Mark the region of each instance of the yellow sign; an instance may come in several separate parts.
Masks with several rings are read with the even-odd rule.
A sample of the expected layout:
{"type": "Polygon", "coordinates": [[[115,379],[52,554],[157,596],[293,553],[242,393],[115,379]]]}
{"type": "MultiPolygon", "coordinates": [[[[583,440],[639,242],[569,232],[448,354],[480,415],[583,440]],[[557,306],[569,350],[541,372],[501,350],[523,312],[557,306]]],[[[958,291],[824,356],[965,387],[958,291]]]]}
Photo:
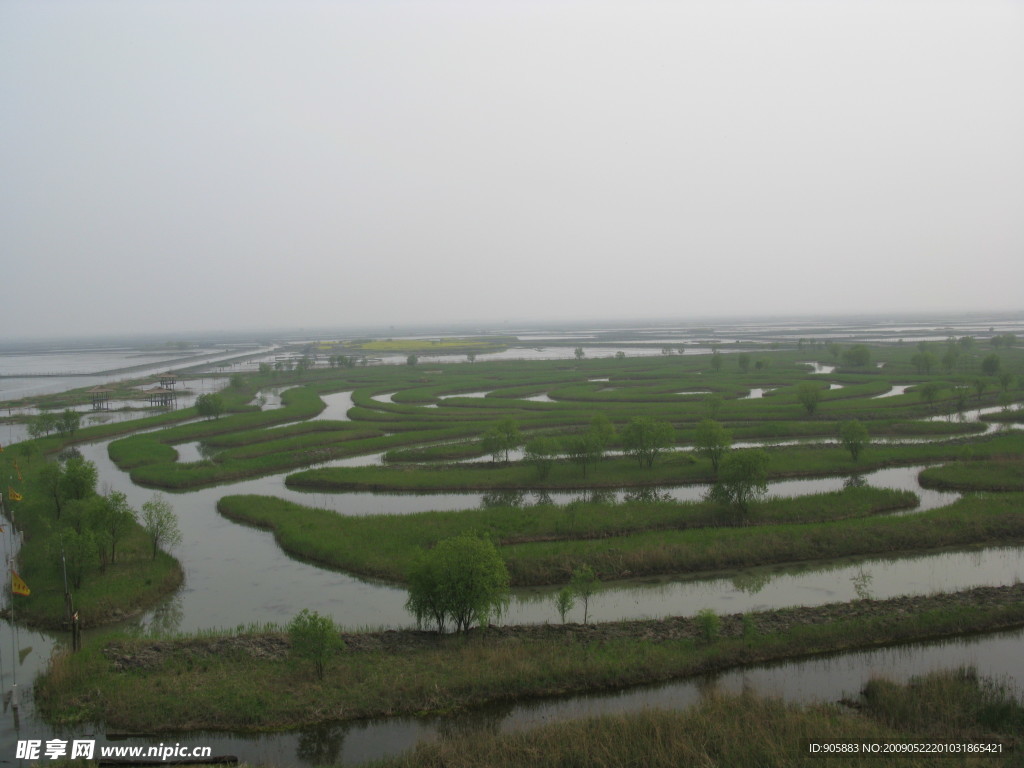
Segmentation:
{"type": "Polygon", "coordinates": [[[11,572],[12,580],[12,593],[26,596],[30,595],[30,590],[28,586],[12,568],[11,572]]]}

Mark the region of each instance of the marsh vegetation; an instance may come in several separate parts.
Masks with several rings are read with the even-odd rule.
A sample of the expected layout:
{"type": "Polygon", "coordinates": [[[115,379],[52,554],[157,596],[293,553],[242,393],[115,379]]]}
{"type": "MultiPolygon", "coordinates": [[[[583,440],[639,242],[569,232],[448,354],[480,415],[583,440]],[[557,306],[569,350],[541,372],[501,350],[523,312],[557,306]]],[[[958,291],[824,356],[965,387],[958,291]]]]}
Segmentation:
{"type": "MultiPolygon", "coordinates": [[[[501,596],[456,607],[449,594],[437,599],[437,566],[427,563],[457,540],[483,541],[503,566],[495,584],[548,587],[551,620],[588,619],[588,602],[602,582],[642,577],[721,573],[766,566],[1024,542],[1019,479],[1024,435],[1016,430],[1017,379],[1024,357],[1016,346],[999,344],[997,368],[986,350],[954,343],[959,351],[954,367],[923,366],[919,347],[863,344],[835,351],[818,344],[744,350],[741,354],[577,355],[554,361],[488,362],[482,349],[474,362],[383,366],[344,364],[267,367],[233,379],[216,401],[122,425],[84,426],[72,432],[42,436],[18,449],[37,463],[73,442],[109,439],[109,456],[138,486],[181,493],[286,472],[288,488],[324,495],[365,491],[482,491],[485,501],[476,509],[427,509],[403,515],[348,515],[283,498],[217,492],[217,508],[224,518],[272,530],[280,548],[304,561],[415,588],[411,613],[438,628],[500,623],[501,596]],[[949,504],[919,510],[915,493],[866,485],[861,477],[880,468],[926,465],[921,484],[972,492],[949,504]],[[845,487],[815,495],[771,497],[768,484],[784,478],[845,475],[845,487]],[[708,488],[701,498],[685,502],[666,498],[661,488],[686,484],[708,488]],[[280,408],[261,408],[257,392],[280,392],[280,408]],[[183,462],[175,446],[194,446],[199,460],[183,462]],[[351,466],[353,459],[382,453],[380,465],[351,466]],[[343,396],[348,410],[325,412],[327,400],[343,396]],[[543,499],[568,490],[582,494],[574,500],[543,499]],[[809,355],[835,364],[808,363],[809,355]]],[[[713,611],[698,614],[692,639],[671,651],[642,639],[582,653],[559,642],[533,647],[545,669],[515,685],[489,672],[510,647],[482,629],[467,646],[449,642],[408,664],[447,667],[459,680],[423,679],[435,696],[409,696],[416,712],[472,707],[497,695],[472,675],[515,697],[618,686],[705,669],[826,650],[1024,623],[1024,618],[1001,608],[977,612],[947,607],[925,610],[904,630],[882,620],[807,637],[763,631],[750,616],[726,620],[713,611]]],[[[124,678],[98,650],[59,662],[45,700],[56,718],[76,709],[77,681],[108,679],[91,716],[120,721],[104,700],[134,701],[132,718],[149,711],[149,721],[189,725],[162,701],[137,698],[164,674],[144,665],[124,678]]],[[[231,725],[215,700],[206,716],[226,727],[276,727],[319,719],[399,711],[367,688],[363,703],[337,701],[334,709],[297,702],[290,713],[271,714],[265,693],[231,725]]],[[[351,638],[314,662],[310,685],[383,678],[350,654],[351,638]]],[[[59,590],[40,579],[40,614],[59,611],[59,590]]],[[[177,673],[192,686],[215,668],[205,662],[177,673]]],[[[231,689],[247,661],[237,668],[217,667],[218,680],[231,689]]],[[[86,582],[105,576],[98,562],[86,565],[86,582]]],[[[521,673],[527,661],[502,657],[521,673]]]]}

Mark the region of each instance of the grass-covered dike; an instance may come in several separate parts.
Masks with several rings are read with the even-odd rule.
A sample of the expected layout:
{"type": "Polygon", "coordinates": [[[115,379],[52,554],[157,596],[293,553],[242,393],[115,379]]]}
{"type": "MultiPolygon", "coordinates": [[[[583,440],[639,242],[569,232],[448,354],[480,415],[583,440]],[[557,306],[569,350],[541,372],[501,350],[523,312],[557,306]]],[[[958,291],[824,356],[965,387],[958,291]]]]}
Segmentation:
{"type": "Polygon", "coordinates": [[[613,689],[686,677],[759,662],[1014,627],[1024,625],[1024,585],[999,588],[980,588],[954,594],[849,603],[719,617],[712,635],[700,617],[587,625],[544,625],[477,629],[460,636],[411,631],[341,635],[345,644],[328,659],[322,682],[309,665],[289,657],[287,636],[278,631],[164,640],[120,639],[94,643],[83,652],[59,656],[37,685],[37,705],[50,721],[68,724],[99,720],[112,729],[160,732],[194,729],[271,730],[328,721],[391,715],[456,712],[495,702],[613,689]]]}

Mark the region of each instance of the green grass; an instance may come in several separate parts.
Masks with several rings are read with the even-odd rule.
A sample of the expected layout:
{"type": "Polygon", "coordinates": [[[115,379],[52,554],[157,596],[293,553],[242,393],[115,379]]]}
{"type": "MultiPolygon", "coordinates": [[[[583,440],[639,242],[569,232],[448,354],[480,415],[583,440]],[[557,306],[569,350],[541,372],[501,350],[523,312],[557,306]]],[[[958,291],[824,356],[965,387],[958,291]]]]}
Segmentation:
{"type": "Polygon", "coordinates": [[[834,703],[800,705],[750,693],[734,694],[705,691],[698,705],[682,710],[651,709],[558,722],[510,733],[487,729],[459,730],[436,740],[424,740],[404,755],[371,763],[378,768],[516,768],[527,765],[543,768],[577,765],[595,768],[707,766],[735,768],[813,765],[821,762],[829,767],[920,768],[927,766],[997,766],[1014,764],[1016,755],[959,757],[916,755],[831,755],[826,759],[808,759],[809,741],[845,743],[849,745],[948,742],[1017,745],[1024,735],[1023,708],[1007,691],[969,669],[934,672],[903,684],[875,678],[867,685],[855,711],[834,703]],[[992,724],[990,711],[1006,712],[1006,716],[992,724]]]}
{"type": "MultiPolygon", "coordinates": [[[[117,546],[117,561],[101,571],[98,565],[87,570],[80,588],[73,589],[74,606],[80,613],[83,627],[92,627],[120,620],[145,610],[176,590],[184,579],[179,561],[162,551],[152,558],[150,541],[138,523],[117,546]]],[[[21,490],[24,500],[13,504],[16,523],[25,535],[18,557],[18,570],[32,592],[29,596],[15,596],[16,620],[29,625],[54,629],[60,628],[66,615],[63,572],[61,564],[59,530],[55,510],[37,486],[36,478],[46,460],[38,457],[18,462],[23,480],[15,483],[21,490]]],[[[12,462],[14,451],[4,451],[0,458],[5,464],[3,473],[12,478],[16,477],[12,462]]]]}
{"type": "MultiPolygon", "coordinates": [[[[542,480],[533,466],[527,462],[420,465],[402,465],[351,467],[335,467],[306,470],[289,475],[286,480],[289,487],[330,491],[462,491],[500,489],[549,489],[610,488],[712,482],[715,476],[710,462],[685,451],[664,454],[651,468],[639,467],[636,461],[626,457],[611,456],[588,468],[586,477],[579,467],[565,460],[556,461],[548,477],[542,480]]],[[[768,474],[771,479],[866,472],[892,466],[923,463],[961,457],[965,447],[958,443],[924,443],[901,445],[870,445],[855,464],[845,449],[835,445],[796,445],[766,449],[769,456],[768,474]]],[[[1010,454],[1024,454],[1024,433],[1011,433],[972,441],[970,451],[977,457],[1010,454]]]]}
{"type": "Polygon", "coordinates": [[[988,460],[962,461],[926,469],[919,474],[919,481],[923,487],[948,490],[971,491],[1024,491],[1024,456],[1004,456],[988,460]]]}
{"type": "Polygon", "coordinates": [[[250,636],[231,642],[223,639],[154,641],[135,639],[93,643],[80,653],[58,656],[37,684],[36,705],[49,721],[67,724],[97,720],[110,728],[151,732],[200,728],[251,730],[293,728],[318,722],[400,714],[460,711],[492,703],[658,682],[774,660],[1024,624],[1024,608],[1017,588],[1003,588],[977,606],[968,592],[951,603],[947,596],[920,599],[908,613],[905,600],[865,602],[842,618],[831,613],[835,606],[819,608],[813,622],[806,611],[779,624],[776,618],[794,613],[751,614],[759,631],[743,635],[741,616],[722,617],[722,633],[712,642],[699,641],[696,621],[679,619],[594,626],[584,632],[576,626],[528,628],[523,632],[475,631],[467,636],[430,637],[414,634],[388,650],[380,644],[359,642],[358,636],[344,636],[346,647],[329,658],[322,684],[307,665],[298,666],[290,661],[271,636],[250,636]]]}
{"type": "MultiPolygon", "coordinates": [[[[656,548],[659,566],[644,566],[642,573],[673,573],[687,570],[702,554],[710,569],[715,566],[707,547],[696,551],[689,560],[666,559],[654,542],[671,542],[684,549],[694,541],[738,536],[750,543],[738,562],[720,566],[756,565],[761,557],[766,562],[780,562],[754,544],[761,536],[787,540],[789,559],[801,560],[821,557],[818,538],[809,534],[829,527],[822,522],[795,526],[804,521],[842,520],[868,516],[915,504],[915,496],[906,492],[871,488],[852,488],[845,491],[766,501],[757,506],[749,518],[737,522],[713,503],[643,502],[608,504],[575,502],[567,505],[420,513],[411,515],[345,516],[267,496],[226,496],[218,501],[218,510],[228,518],[274,531],[276,540],[290,555],[363,575],[401,581],[419,553],[440,540],[468,531],[489,535],[499,544],[516,584],[551,584],[564,582],[575,565],[606,560],[601,553],[613,550],[621,557],[643,560],[656,548]],[[541,578],[531,573],[539,559],[545,563],[552,551],[570,554],[574,565],[564,563],[541,578]],[[712,528],[742,521],[742,528],[712,528]]],[[[624,577],[626,568],[612,569],[604,562],[600,574],[605,578],[624,577]]],[[[855,539],[839,554],[857,554],[855,539]]]]}
{"type": "Polygon", "coordinates": [[[1017,494],[970,496],[945,507],[909,516],[850,519],[833,522],[734,528],[647,532],[601,540],[540,542],[512,545],[502,549],[513,583],[527,585],[561,583],[579,564],[588,564],[605,580],[634,576],[674,573],[694,573],[811,560],[828,560],[840,557],[924,551],[931,549],[1024,541],[1024,496],[1017,494]]]}
{"type": "MultiPolygon", "coordinates": [[[[743,374],[728,363],[722,371],[711,371],[707,354],[617,360],[531,361],[360,367],[246,375],[241,385],[223,390],[230,414],[214,421],[180,424],[196,414],[192,408],[126,423],[81,429],[75,440],[100,439],[154,426],[165,428],[111,443],[111,457],[141,485],[181,490],[309,466],[327,460],[387,450],[389,461],[440,460],[480,456],[478,437],[499,419],[512,417],[526,434],[570,435],[585,429],[594,415],[603,414],[620,429],[637,415],[672,422],[679,447],[691,443],[696,425],[706,415],[704,395],[679,394],[694,389],[711,391],[723,397],[715,417],[737,438],[773,441],[832,437],[842,419],[862,419],[872,436],[967,436],[979,432],[981,425],[921,420],[925,416],[949,410],[949,385],[974,381],[964,357],[965,372],[940,377],[916,375],[906,350],[884,345],[873,348],[874,357],[887,363],[885,370],[839,371],[827,376],[810,375],[800,361],[824,354],[822,350],[808,351],[758,349],[757,355],[768,367],[743,374]],[[323,408],[319,394],[352,391],[351,420],[279,427],[284,422],[308,420],[323,408]],[[941,380],[946,388],[935,404],[924,404],[916,394],[871,400],[895,383],[915,384],[941,380]],[[806,381],[842,383],[843,389],[823,390],[819,412],[809,417],[796,398],[798,385],[806,381]],[[199,440],[220,451],[211,461],[180,465],[172,449],[175,444],[199,440]],[[262,412],[247,404],[258,388],[287,386],[284,408],[262,412]],[[774,387],[765,399],[743,400],[750,387],[774,387]],[[556,402],[532,402],[522,398],[547,392],[556,402]],[[481,391],[490,393],[484,398],[440,397],[481,391]],[[393,391],[393,403],[382,403],[372,398],[393,391]]],[[[317,482],[341,487],[422,488],[537,487],[528,470],[512,468],[493,478],[483,469],[471,475],[463,467],[450,474],[432,472],[423,476],[384,474],[317,476],[317,482]]],[[[644,485],[707,480],[709,473],[704,461],[686,468],[684,457],[678,457],[672,462],[647,473],[629,471],[628,463],[604,462],[585,482],[571,465],[555,471],[550,487],[644,485]]],[[[780,459],[779,473],[850,471],[842,453],[810,450],[780,459]]],[[[958,458],[947,449],[896,454],[881,446],[870,447],[861,466],[869,468],[907,461],[958,458]]],[[[982,399],[971,398],[970,407],[995,403],[1005,396],[992,385],[982,399]]],[[[1020,363],[1017,350],[1005,353],[1005,365],[1020,363]]],[[[58,440],[43,445],[50,451],[58,440]]]]}

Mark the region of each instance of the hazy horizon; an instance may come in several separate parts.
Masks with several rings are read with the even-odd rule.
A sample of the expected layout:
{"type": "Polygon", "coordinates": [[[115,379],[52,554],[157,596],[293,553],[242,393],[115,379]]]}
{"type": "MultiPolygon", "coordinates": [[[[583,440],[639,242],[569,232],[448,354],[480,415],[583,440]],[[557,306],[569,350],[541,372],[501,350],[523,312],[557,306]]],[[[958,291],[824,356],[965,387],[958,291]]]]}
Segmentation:
{"type": "Polygon", "coordinates": [[[997,333],[1024,333],[1024,312],[1009,312],[828,314],[814,315],[752,315],[646,318],[625,319],[621,322],[590,318],[573,321],[551,321],[522,319],[498,323],[431,323],[398,325],[254,327],[228,330],[215,328],[184,330],[171,328],[154,331],[95,334],[60,334],[48,336],[4,336],[0,342],[0,353],[39,347],[95,345],[167,344],[176,342],[237,344],[270,341],[281,343],[318,339],[322,340],[367,337],[441,336],[549,333],[613,332],[617,331],[680,330],[691,333],[703,332],[726,333],[742,328],[762,326],[757,333],[776,326],[798,326],[806,329],[807,337],[832,329],[854,328],[866,333],[875,326],[882,330],[893,325],[913,327],[925,331],[966,333],[978,326],[985,332],[990,326],[997,333]]]}
{"type": "Polygon", "coordinates": [[[625,323],[777,316],[1001,313],[1022,311],[1024,280],[1024,5],[1006,0],[836,0],[630,2],[294,2],[184,0],[143,3],[0,0],[0,215],[5,291],[0,318],[5,339],[246,332],[251,329],[402,328],[449,325],[625,323]]]}

